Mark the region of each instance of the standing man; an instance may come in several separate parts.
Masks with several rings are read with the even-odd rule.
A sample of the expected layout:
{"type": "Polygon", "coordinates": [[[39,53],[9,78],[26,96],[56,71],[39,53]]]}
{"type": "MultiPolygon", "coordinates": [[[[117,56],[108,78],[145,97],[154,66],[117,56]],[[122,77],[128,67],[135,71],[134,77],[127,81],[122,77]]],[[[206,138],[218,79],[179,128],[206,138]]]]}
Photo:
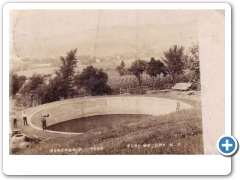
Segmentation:
{"type": "Polygon", "coordinates": [[[13,127],[16,128],[17,128],[17,118],[15,113],[14,112],[12,117],[13,121],[13,127]]]}
{"type": "Polygon", "coordinates": [[[46,117],[49,117],[49,114],[43,116],[41,122],[42,120],[42,124],[43,132],[45,130],[46,131],[47,124],[46,121],[46,117]]]}
{"type": "Polygon", "coordinates": [[[26,111],[23,111],[23,115],[22,116],[24,124],[25,125],[23,126],[28,125],[27,120],[27,116],[25,112],[26,111]]]}

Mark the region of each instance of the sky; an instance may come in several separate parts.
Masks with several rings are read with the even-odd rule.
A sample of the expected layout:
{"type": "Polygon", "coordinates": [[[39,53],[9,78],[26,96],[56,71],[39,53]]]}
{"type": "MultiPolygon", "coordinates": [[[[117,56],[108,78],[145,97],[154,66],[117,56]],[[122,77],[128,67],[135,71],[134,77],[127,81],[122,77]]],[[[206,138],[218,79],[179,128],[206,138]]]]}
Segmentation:
{"type": "Polygon", "coordinates": [[[47,57],[54,58],[64,54],[68,51],[75,48],[80,48],[80,54],[102,56],[106,56],[116,54],[120,54],[126,51],[129,53],[135,49],[141,49],[138,51],[144,51],[155,52],[159,49],[169,48],[170,45],[179,44],[187,46],[198,41],[198,35],[199,23],[203,17],[208,18],[209,13],[225,15],[220,11],[209,11],[206,14],[206,10],[15,10],[10,12],[10,56],[13,58],[42,58],[47,57]],[[154,48],[150,46],[158,41],[154,48]]]}

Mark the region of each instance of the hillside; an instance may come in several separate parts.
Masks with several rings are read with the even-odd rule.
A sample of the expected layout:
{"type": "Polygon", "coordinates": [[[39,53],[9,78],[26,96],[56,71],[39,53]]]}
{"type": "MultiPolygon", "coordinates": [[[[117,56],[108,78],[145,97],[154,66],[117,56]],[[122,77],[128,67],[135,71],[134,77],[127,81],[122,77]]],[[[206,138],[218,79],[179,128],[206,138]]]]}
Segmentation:
{"type": "MultiPolygon", "coordinates": [[[[188,47],[197,41],[197,32],[196,23],[192,22],[192,23],[186,22],[188,23],[184,23],[169,25],[150,25],[128,26],[123,26],[107,28],[99,28],[98,33],[96,29],[87,30],[68,34],[64,34],[41,38],[35,37],[34,41],[29,40],[27,36],[22,36],[16,33],[15,42],[15,50],[17,51],[17,55],[21,58],[45,58],[43,57],[55,58],[65,54],[65,53],[74,48],[78,48],[78,55],[102,56],[121,55],[131,54],[140,57],[157,56],[161,56],[163,51],[167,50],[171,46],[175,44],[181,45],[188,47]]],[[[12,48],[12,52],[14,55],[14,51],[12,48]]]]}

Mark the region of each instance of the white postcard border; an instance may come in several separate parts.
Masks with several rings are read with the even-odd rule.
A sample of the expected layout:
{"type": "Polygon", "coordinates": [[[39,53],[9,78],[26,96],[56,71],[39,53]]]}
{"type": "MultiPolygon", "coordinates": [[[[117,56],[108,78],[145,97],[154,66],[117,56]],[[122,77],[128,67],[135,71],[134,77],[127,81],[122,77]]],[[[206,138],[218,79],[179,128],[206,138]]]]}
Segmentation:
{"type": "MultiPolygon", "coordinates": [[[[229,4],[225,3],[175,3],[177,4],[169,3],[77,3],[46,3],[9,3],[4,5],[3,10],[3,172],[7,175],[228,175],[231,171],[231,158],[224,157],[220,155],[98,155],[61,156],[55,155],[9,155],[9,109],[9,27],[9,10],[12,9],[95,9],[180,9],[225,9],[226,26],[225,39],[225,59],[231,59],[231,8],[229,4]]],[[[231,134],[231,61],[225,61],[225,130],[226,134],[231,134]]]]}

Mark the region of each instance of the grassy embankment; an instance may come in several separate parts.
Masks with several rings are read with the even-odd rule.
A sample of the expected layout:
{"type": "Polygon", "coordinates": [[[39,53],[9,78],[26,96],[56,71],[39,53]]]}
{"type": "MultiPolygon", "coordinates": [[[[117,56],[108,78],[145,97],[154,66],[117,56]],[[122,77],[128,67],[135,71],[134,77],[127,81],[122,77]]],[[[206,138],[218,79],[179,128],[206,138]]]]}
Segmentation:
{"type": "MultiPolygon", "coordinates": [[[[22,132],[28,135],[37,135],[43,137],[51,138],[53,140],[47,141],[43,141],[37,144],[35,144],[30,148],[13,153],[16,154],[203,154],[202,120],[201,113],[201,105],[199,101],[191,100],[187,98],[179,99],[193,105],[193,108],[188,110],[183,110],[166,115],[152,117],[148,117],[138,122],[127,124],[121,124],[116,126],[104,127],[90,130],[84,134],[80,135],[69,135],[38,131],[30,127],[19,126],[22,132]],[[75,149],[72,148],[76,148],[74,152],[69,152],[75,149]]],[[[168,98],[178,99],[178,97],[169,95],[168,98]]],[[[154,95],[157,96],[161,96],[166,97],[166,95],[154,95]]]]}

